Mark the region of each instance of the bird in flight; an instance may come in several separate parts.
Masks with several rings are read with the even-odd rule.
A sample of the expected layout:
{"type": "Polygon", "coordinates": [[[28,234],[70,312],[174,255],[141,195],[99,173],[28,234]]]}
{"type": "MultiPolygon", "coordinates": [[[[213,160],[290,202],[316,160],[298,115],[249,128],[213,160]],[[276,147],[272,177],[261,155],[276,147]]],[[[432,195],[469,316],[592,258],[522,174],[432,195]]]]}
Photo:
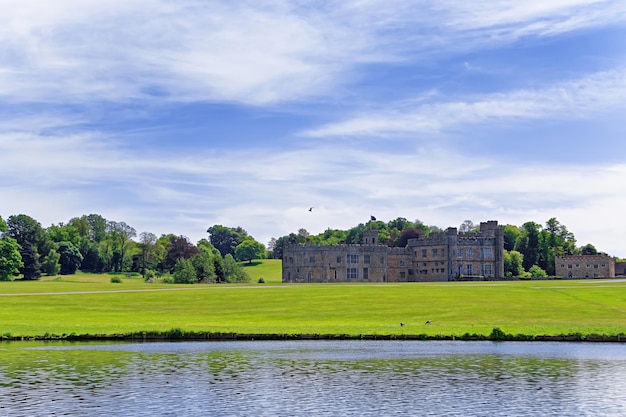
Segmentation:
{"type": "Polygon", "coordinates": [[[314,207],[310,207],[308,210],[310,213],[312,211],[314,207]]]}

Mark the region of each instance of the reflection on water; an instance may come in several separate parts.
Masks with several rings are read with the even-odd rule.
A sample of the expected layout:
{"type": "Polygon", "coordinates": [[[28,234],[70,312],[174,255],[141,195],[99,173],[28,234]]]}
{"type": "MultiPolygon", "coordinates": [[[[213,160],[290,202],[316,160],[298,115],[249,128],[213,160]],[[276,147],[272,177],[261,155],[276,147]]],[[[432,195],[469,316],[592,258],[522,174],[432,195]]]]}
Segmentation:
{"type": "Polygon", "coordinates": [[[15,343],[0,345],[0,416],[109,416],[113,415],[152,416],[502,416],[584,415],[626,416],[626,348],[617,344],[585,344],[523,342],[315,341],[275,342],[195,342],[97,345],[89,344],[41,344],[15,343]]]}

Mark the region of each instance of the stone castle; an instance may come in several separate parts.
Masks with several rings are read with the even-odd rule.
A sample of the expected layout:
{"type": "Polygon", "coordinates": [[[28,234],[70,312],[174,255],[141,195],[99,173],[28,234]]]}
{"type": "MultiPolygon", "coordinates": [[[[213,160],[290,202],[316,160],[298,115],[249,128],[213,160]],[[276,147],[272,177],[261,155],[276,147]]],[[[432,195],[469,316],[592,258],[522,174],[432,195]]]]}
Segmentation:
{"type": "Polygon", "coordinates": [[[287,245],[283,250],[282,282],[289,283],[334,282],[412,282],[499,279],[504,278],[503,250],[504,246],[503,232],[496,221],[481,222],[479,232],[458,233],[456,228],[449,228],[444,232],[431,234],[427,237],[409,239],[406,247],[389,247],[378,242],[378,230],[368,230],[363,233],[363,240],[361,244],[317,245],[287,245]]]}

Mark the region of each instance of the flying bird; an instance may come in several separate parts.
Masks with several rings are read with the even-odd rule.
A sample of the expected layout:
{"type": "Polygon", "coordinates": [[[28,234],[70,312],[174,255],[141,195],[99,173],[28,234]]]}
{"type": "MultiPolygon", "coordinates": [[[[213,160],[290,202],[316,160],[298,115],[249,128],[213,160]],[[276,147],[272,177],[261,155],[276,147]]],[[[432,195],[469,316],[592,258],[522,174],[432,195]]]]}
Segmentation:
{"type": "Polygon", "coordinates": [[[375,217],[371,215],[371,217],[370,215],[371,221],[376,221],[376,217],[375,217]]]}
{"type": "Polygon", "coordinates": [[[310,207],[308,210],[310,213],[312,211],[314,207],[310,207]]]}

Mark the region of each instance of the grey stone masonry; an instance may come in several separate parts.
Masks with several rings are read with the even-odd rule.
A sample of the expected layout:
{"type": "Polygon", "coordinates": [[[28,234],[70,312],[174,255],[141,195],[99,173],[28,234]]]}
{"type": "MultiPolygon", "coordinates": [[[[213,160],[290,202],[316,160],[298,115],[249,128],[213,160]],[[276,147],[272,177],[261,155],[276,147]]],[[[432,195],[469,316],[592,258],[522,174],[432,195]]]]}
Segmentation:
{"type": "Polygon", "coordinates": [[[448,228],[445,232],[432,234],[427,238],[410,239],[405,248],[382,246],[378,239],[378,230],[368,230],[363,233],[363,244],[315,245],[296,245],[286,246],[283,251],[282,281],[287,283],[322,282],[394,282],[447,281],[465,279],[499,279],[504,277],[503,248],[503,233],[495,220],[481,223],[479,232],[457,233],[457,228],[448,228]]]}

